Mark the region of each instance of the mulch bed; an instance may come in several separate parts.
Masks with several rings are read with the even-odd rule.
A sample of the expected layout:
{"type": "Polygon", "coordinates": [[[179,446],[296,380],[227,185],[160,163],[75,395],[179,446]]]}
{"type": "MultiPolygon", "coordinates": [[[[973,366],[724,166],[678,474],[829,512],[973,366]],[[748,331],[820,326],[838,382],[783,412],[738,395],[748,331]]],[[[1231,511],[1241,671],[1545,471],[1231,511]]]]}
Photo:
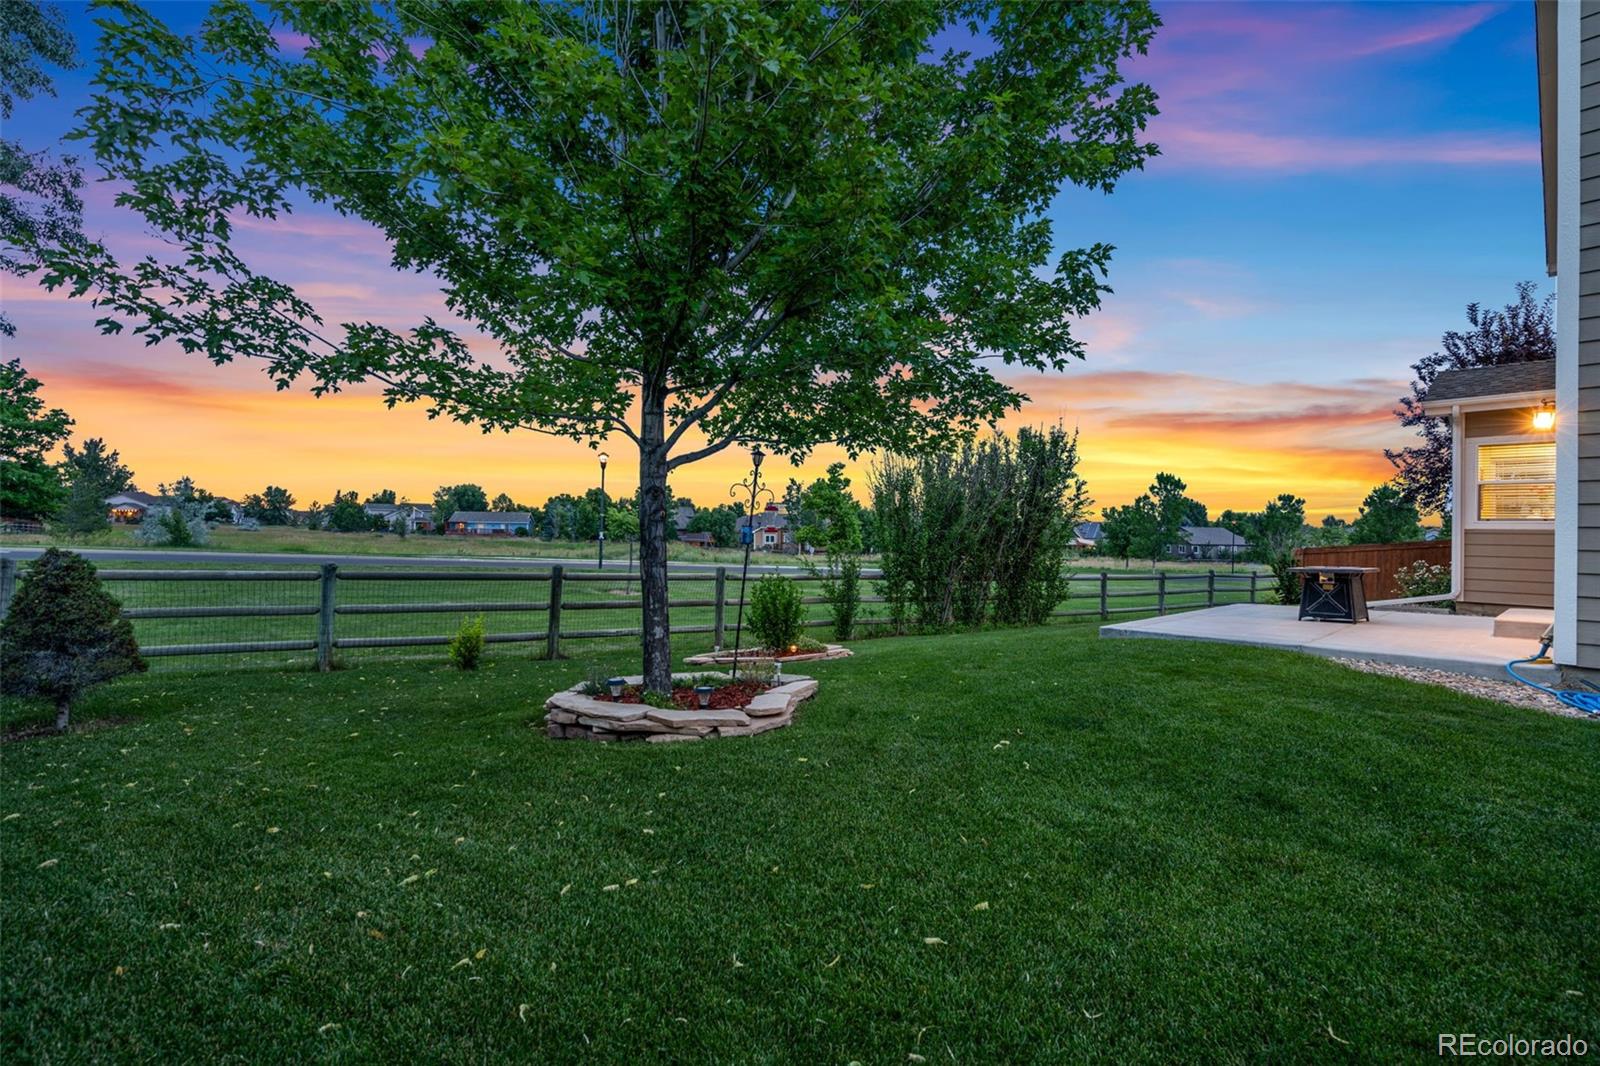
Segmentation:
{"type": "MultiPolygon", "coordinates": [[[[735,709],[744,707],[757,695],[770,689],[771,685],[759,682],[739,682],[715,687],[710,695],[709,709],[735,709]]],[[[624,689],[620,698],[612,698],[609,693],[592,697],[602,702],[611,702],[627,704],[639,704],[643,702],[643,690],[638,686],[629,686],[624,689]]],[[[672,690],[672,698],[678,707],[686,710],[699,708],[698,698],[692,687],[678,686],[672,690]]]]}

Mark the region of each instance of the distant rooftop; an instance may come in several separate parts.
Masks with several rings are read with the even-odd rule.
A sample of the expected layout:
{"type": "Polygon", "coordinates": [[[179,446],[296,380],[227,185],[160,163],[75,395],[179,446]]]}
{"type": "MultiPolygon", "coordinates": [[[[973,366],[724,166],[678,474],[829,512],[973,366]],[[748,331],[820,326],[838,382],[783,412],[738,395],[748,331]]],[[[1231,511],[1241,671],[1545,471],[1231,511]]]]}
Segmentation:
{"type": "Polygon", "coordinates": [[[532,515],[528,512],[503,512],[457,511],[450,516],[449,523],[503,523],[515,525],[530,525],[532,515]]]}

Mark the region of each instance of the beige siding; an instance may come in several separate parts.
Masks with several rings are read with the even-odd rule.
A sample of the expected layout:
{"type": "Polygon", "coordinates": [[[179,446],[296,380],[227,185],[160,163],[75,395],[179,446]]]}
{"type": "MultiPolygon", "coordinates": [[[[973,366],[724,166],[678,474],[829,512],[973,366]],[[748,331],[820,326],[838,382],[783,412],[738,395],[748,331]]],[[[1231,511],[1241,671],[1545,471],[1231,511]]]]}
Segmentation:
{"type": "Polygon", "coordinates": [[[1529,530],[1509,531],[1469,529],[1464,531],[1463,551],[1462,602],[1480,606],[1549,608],[1553,606],[1554,531],[1529,530]]]}
{"type": "Polygon", "coordinates": [[[1576,666],[1600,670],[1600,303],[1580,298],[1600,291],[1600,225],[1593,220],[1600,219],[1600,2],[1585,0],[1582,6],[1581,86],[1580,247],[1579,255],[1580,291],[1578,361],[1579,365],[1578,456],[1579,500],[1577,642],[1576,666]]]}
{"type": "MultiPolygon", "coordinates": [[[[1462,537],[1462,603],[1482,613],[1515,607],[1553,607],[1554,529],[1499,530],[1465,528],[1455,534],[1462,537]]],[[[1463,434],[1468,447],[1474,438],[1513,436],[1532,432],[1533,407],[1464,413],[1463,434]]]]}
{"type": "Polygon", "coordinates": [[[1532,420],[1536,411],[1536,406],[1500,410],[1468,412],[1461,415],[1465,424],[1464,431],[1467,438],[1475,438],[1520,435],[1532,432],[1532,420]]]}

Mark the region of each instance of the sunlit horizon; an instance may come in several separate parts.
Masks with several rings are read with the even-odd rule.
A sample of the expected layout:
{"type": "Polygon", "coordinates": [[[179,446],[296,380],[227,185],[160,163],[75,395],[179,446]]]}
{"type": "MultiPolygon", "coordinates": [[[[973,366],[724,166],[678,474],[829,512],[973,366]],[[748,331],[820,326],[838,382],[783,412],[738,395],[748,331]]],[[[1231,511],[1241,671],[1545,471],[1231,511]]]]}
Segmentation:
{"type": "MultiPolygon", "coordinates": [[[[1080,324],[1088,359],[1060,374],[1006,377],[1030,399],[1005,426],[1062,424],[1079,429],[1083,469],[1096,509],[1129,501],[1161,470],[1177,474],[1210,510],[1255,509],[1282,491],[1306,498],[1308,515],[1352,517],[1366,493],[1393,473],[1382,452],[1413,440],[1391,413],[1408,386],[1409,364],[1434,350],[1471,300],[1494,306],[1510,301],[1516,281],[1544,278],[1532,13],[1509,4],[1273,5],[1159,5],[1166,24],[1129,76],[1150,82],[1163,101],[1149,134],[1164,152],[1108,196],[1068,188],[1051,208],[1059,250],[1104,240],[1116,245],[1103,309],[1080,324]]],[[[100,436],[120,452],[146,492],[186,474],[215,494],[239,498],[271,484],[288,488],[301,508],[351,489],[429,501],[438,486],[470,481],[529,505],[599,484],[594,447],[528,433],[486,434],[406,406],[390,411],[371,388],[315,399],[303,387],[279,392],[254,366],[223,366],[130,336],[100,336],[93,307],[6,277],[2,303],[19,330],[3,347],[44,383],[43,398],[76,419],[74,440],[100,436]]],[[[367,320],[404,327],[431,313],[448,318],[432,278],[392,271],[382,233],[360,221],[309,208],[276,222],[250,221],[245,243],[255,264],[293,284],[331,321],[367,320]]],[[[20,103],[10,131],[29,149],[58,148],[64,117],[86,101],[93,62],[92,29],[82,8],[68,8],[86,64],[59,76],[59,98],[20,103]]],[[[722,502],[747,469],[747,454],[736,448],[673,473],[672,491],[703,506],[722,502]]],[[[156,239],[100,185],[88,193],[85,227],[126,257],[156,239]]],[[[819,477],[830,462],[844,459],[863,499],[871,456],[854,461],[826,447],[797,469],[775,460],[766,471],[775,483],[819,477]]],[[[606,488],[619,497],[632,494],[638,466],[629,441],[612,437],[606,488]]],[[[178,25],[196,13],[172,6],[157,13],[178,25]]]]}

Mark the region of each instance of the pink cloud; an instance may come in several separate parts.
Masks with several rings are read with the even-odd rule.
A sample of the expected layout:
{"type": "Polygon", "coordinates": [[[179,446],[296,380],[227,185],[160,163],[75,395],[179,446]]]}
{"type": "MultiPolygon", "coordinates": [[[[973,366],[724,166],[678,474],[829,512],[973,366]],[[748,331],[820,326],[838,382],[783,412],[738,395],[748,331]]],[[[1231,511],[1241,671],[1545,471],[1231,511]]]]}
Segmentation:
{"type": "Polygon", "coordinates": [[[1493,166],[1534,164],[1538,157],[1534,138],[1492,130],[1423,129],[1372,136],[1362,133],[1363,126],[1404,127],[1404,112],[1376,98],[1365,100],[1357,90],[1404,66],[1418,50],[1447,46],[1506,10],[1506,5],[1434,5],[1184,4],[1167,7],[1150,54],[1131,64],[1130,76],[1148,82],[1159,94],[1161,113],[1152,123],[1151,136],[1164,153],[1155,166],[1295,173],[1317,170],[1399,165],[1493,166]]]}
{"type": "Polygon", "coordinates": [[[1430,11],[1428,17],[1379,37],[1368,45],[1357,50],[1354,54],[1361,56],[1455,40],[1504,10],[1505,6],[1482,4],[1466,7],[1445,9],[1442,14],[1430,11]]]}
{"type": "Polygon", "coordinates": [[[1449,134],[1414,137],[1363,137],[1303,135],[1259,132],[1245,129],[1207,128],[1173,124],[1158,133],[1164,156],[1170,160],[1195,167],[1293,172],[1387,165],[1531,165],[1539,161],[1539,146],[1536,138],[1497,135],[1449,134]]]}

